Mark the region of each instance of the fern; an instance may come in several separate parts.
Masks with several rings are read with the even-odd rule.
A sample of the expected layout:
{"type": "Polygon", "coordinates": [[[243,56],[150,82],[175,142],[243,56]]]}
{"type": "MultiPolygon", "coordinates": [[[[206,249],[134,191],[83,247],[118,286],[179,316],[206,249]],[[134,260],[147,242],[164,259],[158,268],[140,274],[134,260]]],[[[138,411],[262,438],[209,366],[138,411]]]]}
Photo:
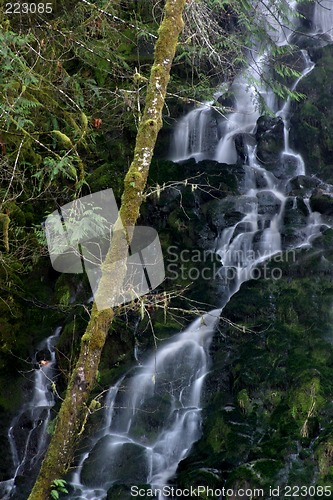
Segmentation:
{"type": "Polygon", "coordinates": [[[50,494],[52,499],[57,500],[59,499],[59,493],[69,494],[68,493],[68,491],[66,487],[67,483],[65,480],[59,479],[55,479],[51,484],[51,489],[50,494]]]}

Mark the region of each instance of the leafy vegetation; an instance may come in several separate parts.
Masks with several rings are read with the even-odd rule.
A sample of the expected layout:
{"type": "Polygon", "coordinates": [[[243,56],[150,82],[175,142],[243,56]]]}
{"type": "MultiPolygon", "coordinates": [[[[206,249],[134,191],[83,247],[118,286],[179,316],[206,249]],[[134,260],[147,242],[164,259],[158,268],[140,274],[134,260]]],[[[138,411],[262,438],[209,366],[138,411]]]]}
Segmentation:
{"type": "Polygon", "coordinates": [[[67,484],[65,480],[59,479],[54,479],[51,485],[51,490],[50,495],[52,499],[57,500],[59,499],[59,494],[62,493],[67,494],[68,492],[66,485],[67,484]]]}

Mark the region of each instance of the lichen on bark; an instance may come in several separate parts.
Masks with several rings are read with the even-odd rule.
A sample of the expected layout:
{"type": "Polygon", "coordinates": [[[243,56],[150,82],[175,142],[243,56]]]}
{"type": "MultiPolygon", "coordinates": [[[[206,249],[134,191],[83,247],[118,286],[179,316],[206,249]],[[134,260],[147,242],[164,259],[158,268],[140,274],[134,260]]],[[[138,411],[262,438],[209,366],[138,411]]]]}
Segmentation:
{"type": "Polygon", "coordinates": [[[2,223],[3,240],[3,244],[5,249],[8,254],[9,251],[9,229],[10,219],[8,214],[6,213],[0,213],[0,223],[2,223]]]}

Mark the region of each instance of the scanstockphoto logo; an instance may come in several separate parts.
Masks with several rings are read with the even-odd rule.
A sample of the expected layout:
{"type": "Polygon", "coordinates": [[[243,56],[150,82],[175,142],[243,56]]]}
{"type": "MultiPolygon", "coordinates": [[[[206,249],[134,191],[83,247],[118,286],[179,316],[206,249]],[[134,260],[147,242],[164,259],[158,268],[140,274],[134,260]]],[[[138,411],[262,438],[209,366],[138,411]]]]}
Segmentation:
{"type": "MultiPolygon", "coordinates": [[[[48,216],[45,222],[45,229],[51,263],[55,270],[62,273],[73,273],[78,274],[86,271],[98,311],[126,303],[147,293],[155,288],[163,282],[165,275],[162,251],[158,235],[153,228],[146,226],[126,227],[127,234],[131,234],[131,244],[126,246],[124,254],[120,260],[112,263],[118,267],[126,265],[126,275],[121,285],[112,281],[113,275],[110,276],[110,289],[104,288],[101,293],[98,287],[102,273],[102,266],[116,232],[114,228],[119,212],[112,188],[77,199],[61,207],[48,216]],[[111,289],[117,289],[117,294],[111,293],[111,289]]],[[[124,228],[118,226],[119,232],[124,228]]]]}
{"type": "Polygon", "coordinates": [[[219,251],[195,249],[181,249],[176,246],[168,246],[165,258],[166,274],[168,280],[189,280],[193,282],[199,280],[203,280],[208,281],[217,280],[226,285],[230,285],[236,280],[240,280],[244,281],[251,280],[267,279],[280,280],[283,274],[282,263],[292,262],[296,262],[296,254],[293,249],[283,252],[264,251],[249,249],[243,249],[233,250],[229,248],[223,251],[219,251]]]}

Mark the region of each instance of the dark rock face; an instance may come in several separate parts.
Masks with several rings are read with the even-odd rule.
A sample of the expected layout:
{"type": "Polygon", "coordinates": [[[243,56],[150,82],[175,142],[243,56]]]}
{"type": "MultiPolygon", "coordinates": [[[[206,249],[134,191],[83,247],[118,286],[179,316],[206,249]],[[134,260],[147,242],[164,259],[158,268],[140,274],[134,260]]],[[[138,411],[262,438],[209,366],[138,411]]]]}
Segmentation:
{"type": "Polygon", "coordinates": [[[209,120],[208,118],[206,122],[205,133],[204,144],[203,142],[202,152],[211,156],[209,157],[214,157],[214,155],[219,138],[218,137],[218,120],[217,122],[218,115],[216,111],[212,110],[209,115],[209,120]]]}
{"type": "Polygon", "coordinates": [[[281,204],[281,201],[270,191],[262,191],[257,194],[258,203],[259,201],[258,213],[265,214],[266,214],[271,217],[279,212],[281,204]]]}
{"type": "Polygon", "coordinates": [[[245,175],[244,168],[240,166],[232,166],[219,163],[215,161],[205,161],[197,163],[191,159],[179,165],[174,163],[157,161],[153,166],[152,173],[152,181],[161,185],[161,194],[144,207],[144,218],[157,229],[164,229],[171,228],[176,239],[180,237],[182,245],[192,248],[200,247],[207,248],[212,245],[223,224],[231,225],[236,217],[229,213],[235,210],[234,201],[230,201],[233,195],[238,193],[238,185],[242,183],[245,175]],[[164,176],[166,169],[170,172],[170,177],[176,180],[171,188],[163,189],[164,176]],[[228,222],[225,222],[224,217],[229,218],[228,222]]]}
{"type": "Polygon", "coordinates": [[[319,179],[315,177],[305,176],[297,176],[291,179],[287,186],[286,190],[287,194],[291,196],[295,196],[299,195],[309,197],[312,193],[312,191],[322,183],[319,179]]]}
{"type": "Polygon", "coordinates": [[[255,146],[256,142],[255,137],[251,134],[244,133],[240,134],[237,134],[234,138],[236,150],[240,159],[244,162],[246,158],[248,153],[247,151],[247,147],[250,146],[255,146]]]}
{"type": "MultiPolygon", "coordinates": [[[[132,500],[133,498],[133,494],[131,494],[131,487],[128,485],[113,485],[108,491],[108,493],[107,500],[117,500],[115,499],[124,500],[132,500]]],[[[142,497],[142,491],[148,490],[149,486],[145,484],[138,487],[139,488],[141,499],[142,497]]]]}
{"type": "Polygon", "coordinates": [[[318,188],[311,197],[310,202],[312,210],[327,215],[333,215],[333,193],[329,193],[324,191],[318,188]]]}
{"type": "Polygon", "coordinates": [[[313,19],[314,7],[315,4],[311,2],[301,2],[297,7],[297,11],[301,14],[300,21],[302,27],[306,29],[312,29],[312,24],[313,24],[311,20],[313,19]]]}
{"type": "Polygon", "coordinates": [[[282,118],[268,117],[263,116],[258,119],[257,124],[256,138],[257,142],[257,157],[264,165],[266,169],[273,171],[275,174],[275,169],[280,162],[281,152],[283,149],[284,140],[283,135],[283,123],[281,119],[282,118]]]}
{"type": "Polygon", "coordinates": [[[107,485],[110,477],[114,476],[118,477],[120,483],[135,484],[144,483],[149,472],[144,448],[131,443],[126,444],[120,447],[113,443],[109,436],[100,440],[90,455],[89,459],[85,461],[82,471],[82,479],[87,486],[96,487],[103,485],[107,485]],[[128,463],[135,463],[135,467],[128,469],[128,463]]]}
{"type": "Polygon", "coordinates": [[[283,152],[280,160],[279,167],[276,169],[275,174],[278,178],[290,178],[297,175],[300,161],[301,161],[299,155],[290,154],[285,152],[283,152]]]}

